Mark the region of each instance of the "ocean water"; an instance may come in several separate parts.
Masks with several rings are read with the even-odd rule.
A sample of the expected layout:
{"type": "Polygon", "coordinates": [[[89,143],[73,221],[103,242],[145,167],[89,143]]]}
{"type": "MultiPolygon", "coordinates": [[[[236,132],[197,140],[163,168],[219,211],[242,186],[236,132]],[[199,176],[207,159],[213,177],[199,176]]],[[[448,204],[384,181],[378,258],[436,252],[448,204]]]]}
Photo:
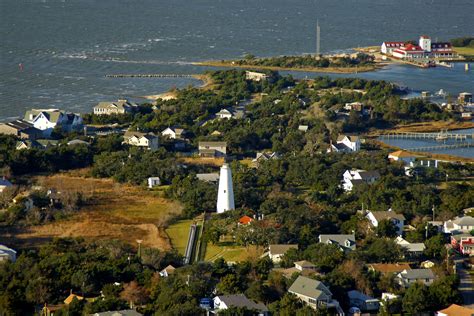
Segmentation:
{"type": "MultiPolygon", "coordinates": [[[[315,24],[318,19],[321,27],[321,44],[323,52],[341,51],[355,47],[379,44],[385,40],[404,40],[415,39],[421,34],[429,34],[433,39],[446,40],[457,36],[474,35],[472,12],[473,0],[377,0],[127,0],[0,0],[0,120],[21,116],[26,109],[34,107],[55,107],[88,113],[97,102],[125,97],[133,99],[145,95],[160,93],[172,87],[182,87],[200,84],[197,80],[184,78],[150,79],[117,79],[105,78],[105,74],[128,73],[198,73],[207,69],[191,65],[195,61],[214,59],[236,58],[248,53],[263,56],[310,53],[315,51],[315,24]]],[[[433,90],[443,89],[454,94],[465,90],[474,92],[474,66],[469,73],[464,72],[461,64],[454,68],[419,69],[403,66],[391,66],[379,72],[357,75],[368,79],[385,79],[407,85],[416,90],[433,90]]]]}

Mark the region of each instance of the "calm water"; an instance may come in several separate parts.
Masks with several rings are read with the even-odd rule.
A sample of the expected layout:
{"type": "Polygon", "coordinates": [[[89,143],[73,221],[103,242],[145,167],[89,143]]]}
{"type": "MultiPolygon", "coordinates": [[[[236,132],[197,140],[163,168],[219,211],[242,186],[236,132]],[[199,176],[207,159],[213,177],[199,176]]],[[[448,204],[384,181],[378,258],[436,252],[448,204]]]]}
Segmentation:
{"type": "MultiPolygon", "coordinates": [[[[189,64],[198,60],[235,58],[249,52],[259,56],[311,53],[315,50],[315,23],[318,18],[321,26],[321,43],[323,52],[343,50],[353,47],[379,44],[384,40],[415,39],[421,34],[428,34],[440,40],[446,40],[454,37],[474,34],[472,11],[473,0],[377,0],[192,0],[0,0],[0,119],[19,116],[29,107],[56,107],[88,112],[97,101],[159,93],[174,86],[181,87],[199,83],[191,79],[105,79],[104,75],[114,73],[196,73],[205,70],[189,64]],[[23,63],[24,71],[19,70],[18,63],[23,63]],[[421,12],[429,18],[420,18],[421,12]]],[[[465,74],[460,65],[453,69],[440,68],[427,70],[401,66],[393,66],[376,73],[359,74],[364,78],[389,80],[405,84],[416,90],[437,90],[441,88],[454,94],[464,90],[474,92],[474,69],[465,74]]]]}
{"type": "MultiPolygon", "coordinates": [[[[390,145],[398,147],[404,149],[411,149],[415,148],[424,147],[435,146],[445,144],[455,144],[460,142],[455,140],[438,141],[434,140],[406,139],[392,139],[380,138],[378,139],[390,145]]],[[[434,153],[444,154],[457,156],[470,158],[474,158],[474,146],[469,148],[463,148],[444,150],[437,150],[431,151],[434,153]]],[[[456,130],[450,131],[450,133],[467,134],[474,135],[474,129],[464,129],[462,130],[456,130]]],[[[474,141],[471,137],[466,140],[462,142],[474,143],[474,141]]],[[[421,155],[423,152],[420,152],[421,155]]]]}

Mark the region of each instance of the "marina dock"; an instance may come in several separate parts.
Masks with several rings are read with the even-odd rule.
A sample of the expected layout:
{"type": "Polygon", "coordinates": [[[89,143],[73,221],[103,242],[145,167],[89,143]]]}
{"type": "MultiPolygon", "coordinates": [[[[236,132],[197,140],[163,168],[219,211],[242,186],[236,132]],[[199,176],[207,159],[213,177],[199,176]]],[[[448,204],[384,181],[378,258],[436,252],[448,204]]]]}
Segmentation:
{"type": "Polygon", "coordinates": [[[428,133],[412,132],[393,132],[386,134],[380,135],[381,138],[386,139],[438,139],[442,138],[443,140],[446,139],[465,141],[468,139],[474,139],[474,134],[447,133],[449,132],[428,133]]]}
{"type": "Polygon", "coordinates": [[[104,76],[107,78],[194,78],[194,75],[186,74],[108,74],[104,76]]]}
{"type": "Polygon", "coordinates": [[[425,151],[429,152],[430,151],[443,150],[454,149],[465,148],[469,148],[473,147],[474,149],[474,143],[468,142],[463,142],[461,143],[445,145],[438,145],[422,147],[409,148],[403,149],[405,150],[415,152],[425,151]]]}

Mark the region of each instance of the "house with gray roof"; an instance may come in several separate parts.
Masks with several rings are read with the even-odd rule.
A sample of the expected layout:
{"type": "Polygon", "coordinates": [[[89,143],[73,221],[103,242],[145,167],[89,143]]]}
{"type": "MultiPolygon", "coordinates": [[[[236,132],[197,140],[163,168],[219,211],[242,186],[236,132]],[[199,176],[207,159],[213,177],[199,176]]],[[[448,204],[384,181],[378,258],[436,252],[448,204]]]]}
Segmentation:
{"type": "Polygon", "coordinates": [[[168,127],[164,130],[161,132],[162,136],[167,137],[171,139],[180,139],[184,138],[186,132],[185,131],[183,128],[179,128],[174,126],[170,127],[168,127]]]}
{"type": "Polygon", "coordinates": [[[376,312],[379,310],[380,306],[380,301],[377,299],[371,297],[359,291],[353,290],[346,293],[348,294],[350,306],[354,307],[358,307],[361,311],[372,312],[376,312]]]}
{"type": "Polygon", "coordinates": [[[268,308],[262,303],[257,303],[249,299],[243,294],[234,294],[230,295],[221,295],[214,297],[213,302],[214,300],[214,308],[218,315],[219,311],[225,310],[231,308],[231,307],[244,308],[255,311],[255,315],[263,316],[268,315],[268,308]]]}
{"type": "Polygon", "coordinates": [[[4,123],[0,123],[0,134],[13,135],[25,140],[34,140],[41,137],[42,133],[39,129],[35,128],[33,124],[27,121],[23,120],[16,120],[4,123]]]}
{"type": "Polygon", "coordinates": [[[322,234],[320,235],[319,236],[319,241],[320,243],[331,244],[337,245],[342,251],[346,252],[346,253],[356,249],[356,244],[355,235],[353,234],[322,234]]]}
{"type": "Polygon", "coordinates": [[[360,150],[361,142],[359,137],[355,136],[339,135],[335,144],[331,143],[328,152],[353,152],[358,151],[360,150]]]}
{"type": "Polygon", "coordinates": [[[380,178],[380,174],[377,170],[369,171],[357,169],[352,169],[350,170],[346,170],[343,175],[342,186],[345,191],[351,191],[356,186],[364,183],[368,184],[372,184],[380,178]]]}
{"type": "Polygon", "coordinates": [[[196,174],[197,179],[201,181],[207,182],[216,183],[218,182],[220,177],[219,173],[202,173],[200,174],[196,174]]]}
{"type": "Polygon", "coordinates": [[[93,109],[93,113],[96,115],[103,115],[122,114],[131,113],[137,106],[137,104],[129,102],[128,100],[124,99],[119,99],[118,101],[112,102],[99,102],[93,109]]]}
{"type": "Polygon", "coordinates": [[[227,144],[226,142],[206,141],[200,141],[198,144],[199,156],[204,157],[225,157],[227,153],[227,144]]]}
{"type": "Polygon", "coordinates": [[[135,131],[126,131],[124,135],[124,139],[123,143],[133,146],[144,147],[150,150],[157,150],[159,146],[159,141],[157,136],[152,133],[146,133],[135,131]]]}
{"type": "Polygon", "coordinates": [[[6,188],[11,187],[13,186],[11,182],[4,177],[2,178],[0,178],[0,193],[4,191],[6,188]]]}
{"type": "Polygon", "coordinates": [[[458,217],[453,220],[449,220],[445,222],[444,221],[443,230],[446,233],[453,233],[457,234],[462,233],[468,233],[472,230],[474,229],[474,218],[470,216],[460,216],[462,217],[458,217]]]}
{"type": "Polygon", "coordinates": [[[226,109],[222,109],[218,112],[216,113],[216,117],[219,119],[241,119],[245,117],[245,108],[242,106],[237,106],[226,109]]]}
{"type": "Polygon", "coordinates": [[[81,130],[83,126],[83,122],[81,116],[77,114],[57,109],[32,109],[25,112],[24,120],[32,124],[36,128],[42,131],[42,135],[45,137],[49,137],[54,128],[58,125],[64,131],[69,132],[74,130],[77,131],[81,130]]]}
{"type": "Polygon", "coordinates": [[[431,285],[436,278],[432,270],[430,269],[412,269],[408,270],[404,270],[396,275],[395,280],[402,286],[407,288],[412,284],[416,282],[420,282],[426,285],[431,285]]]}
{"type": "Polygon", "coordinates": [[[411,243],[402,238],[402,237],[398,236],[395,240],[396,243],[401,246],[404,252],[406,258],[416,258],[421,256],[426,248],[425,244],[423,243],[411,243]]]}
{"type": "Polygon", "coordinates": [[[316,310],[322,307],[331,308],[335,308],[338,315],[344,315],[342,310],[337,301],[332,299],[332,294],[328,287],[327,287],[320,281],[316,280],[303,276],[299,276],[293,283],[287,291],[295,295],[305,303],[312,308],[316,310]]]}

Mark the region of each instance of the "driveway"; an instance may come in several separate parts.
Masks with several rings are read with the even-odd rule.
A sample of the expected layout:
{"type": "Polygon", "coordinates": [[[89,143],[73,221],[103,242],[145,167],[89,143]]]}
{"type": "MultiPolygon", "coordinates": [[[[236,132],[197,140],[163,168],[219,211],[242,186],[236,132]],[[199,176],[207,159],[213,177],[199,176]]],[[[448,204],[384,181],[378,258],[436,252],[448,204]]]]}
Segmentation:
{"type": "Polygon", "coordinates": [[[464,304],[462,304],[466,307],[473,308],[474,310],[474,282],[473,278],[471,274],[469,274],[469,270],[465,268],[461,262],[458,262],[460,263],[456,265],[457,267],[457,272],[460,278],[460,282],[459,289],[464,300],[464,304]]]}

